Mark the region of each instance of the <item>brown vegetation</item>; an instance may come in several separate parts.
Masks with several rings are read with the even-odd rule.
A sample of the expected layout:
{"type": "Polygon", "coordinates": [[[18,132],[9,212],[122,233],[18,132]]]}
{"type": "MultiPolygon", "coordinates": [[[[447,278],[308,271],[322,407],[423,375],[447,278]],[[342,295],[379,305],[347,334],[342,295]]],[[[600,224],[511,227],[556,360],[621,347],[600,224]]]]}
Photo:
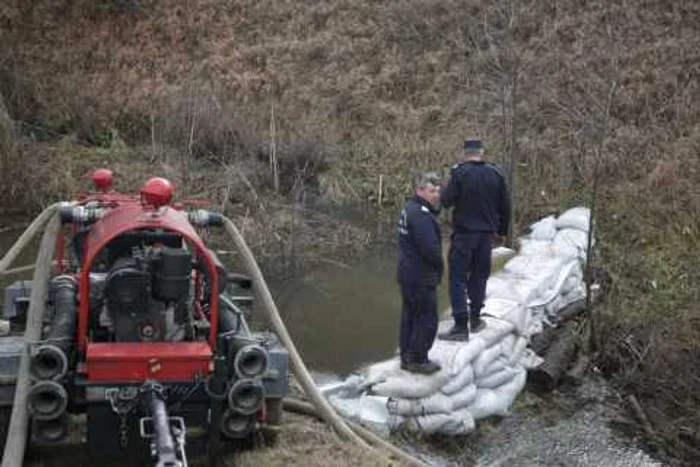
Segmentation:
{"type": "MultiPolygon", "coordinates": [[[[345,0],[135,1],[43,0],[0,4],[0,88],[9,116],[0,115],[1,195],[5,205],[36,205],[72,192],[71,181],[99,162],[115,166],[127,185],[135,186],[145,173],[165,173],[175,178],[187,196],[208,195],[247,225],[276,225],[259,236],[258,251],[269,251],[300,225],[312,235],[315,223],[293,224],[295,217],[271,202],[286,204],[310,196],[340,202],[377,200],[378,176],[383,175],[383,198],[390,207],[406,194],[414,170],[454,164],[463,135],[481,135],[495,161],[514,147],[516,223],[522,226],[539,215],[587,200],[594,166],[600,168],[598,235],[599,260],[609,268],[615,283],[606,303],[599,309],[603,369],[619,384],[639,398],[662,442],[672,453],[698,459],[700,387],[696,374],[700,336],[697,248],[700,242],[700,3],[635,0],[482,1],[399,0],[392,2],[345,0]],[[505,127],[514,129],[517,145],[503,138],[505,127]],[[503,94],[515,82],[514,95],[503,94]]],[[[350,245],[366,236],[344,226],[350,245]]]]}

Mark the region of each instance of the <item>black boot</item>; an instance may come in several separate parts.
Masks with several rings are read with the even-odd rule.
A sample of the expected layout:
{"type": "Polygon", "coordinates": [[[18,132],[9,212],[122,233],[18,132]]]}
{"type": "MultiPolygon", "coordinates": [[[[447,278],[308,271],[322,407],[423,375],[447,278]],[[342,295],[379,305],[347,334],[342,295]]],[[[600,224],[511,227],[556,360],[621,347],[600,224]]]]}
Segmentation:
{"type": "Polygon", "coordinates": [[[470,310],[469,326],[472,333],[477,333],[484,329],[486,326],[485,322],[480,318],[480,308],[476,310],[470,310]]]}
{"type": "Polygon", "coordinates": [[[468,320],[466,316],[455,316],[455,323],[449,331],[439,334],[438,337],[440,340],[455,341],[469,341],[469,331],[468,320]]]}
{"type": "Polygon", "coordinates": [[[440,365],[430,360],[425,360],[427,361],[421,363],[417,363],[409,361],[402,361],[401,365],[401,369],[409,372],[429,375],[437,372],[441,369],[440,365]]]}

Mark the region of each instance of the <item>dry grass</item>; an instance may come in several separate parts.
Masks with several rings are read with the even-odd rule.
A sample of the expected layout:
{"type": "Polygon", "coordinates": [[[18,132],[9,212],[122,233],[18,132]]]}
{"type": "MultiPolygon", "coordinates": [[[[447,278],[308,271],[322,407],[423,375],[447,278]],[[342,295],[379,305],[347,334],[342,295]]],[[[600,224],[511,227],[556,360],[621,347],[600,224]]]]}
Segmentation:
{"type": "Polygon", "coordinates": [[[403,465],[389,459],[380,453],[366,450],[349,443],[341,442],[329,427],[308,417],[294,414],[285,413],[281,430],[274,446],[263,446],[253,451],[244,452],[236,456],[235,464],[241,467],[256,466],[282,467],[297,466],[301,467],[352,466],[383,466],[387,467],[403,465]]]}
{"type": "MultiPolygon", "coordinates": [[[[293,217],[272,204],[314,194],[328,201],[375,201],[379,174],[384,174],[384,200],[395,206],[406,193],[412,171],[452,165],[464,135],[477,135],[488,141],[493,159],[500,160],[502,70],[499,59],[508,28],[499,12],[508,1],[406,0],[387,2],[344,0],[137,1],[43,0],[0,4],[0,88],[13,123],[0,117],[3,184],[0,191],[6,204],[39,204],[67,192],[66,181],[99,160],[118,165],[125,178],[150,171],[172,175],[188,195],[211,195],[254,232],[261,232],[259,252],[282,251],[274,232],[291,231],[293,217]],[[269,163],[271,144],[278,148],[282,190],[273,194],[269,163]],[[270,142],[270,115],[274,106],[276,138],[270,142]],[[17,170],[19,157],[30,170],[17,170]]],[[[600,258],[612,271],[616,284],[603,315],[604,364],[623,386],[638,394],[671,447],[697,444],[698,381],[695,373],[700,360],[692,344],[700,339],[697,257],[700,228],[700,126],[700,2],[529,0],[514,3],[516,20],[511,29],[520,76],[516,105],[518,144],[515,185],[519,226],[544,213],[586,200],[596,158],[603,169],[601,179],[600,258]],[[611,84],[615,88],[606,134],[602,116],[611,84]],[[605,137],[603,154],[595,151],[600,138],[605,137]]],[[[327,245],[367,238],[346,226],[333,226],[341,240],[328,240],[327,245]]],[[[306,232],[296,251],[304,250],[319,223],[313,220],[295,228],[306,232]]],[[[272,254],[274,262],[288,253],[272,254]]]]}

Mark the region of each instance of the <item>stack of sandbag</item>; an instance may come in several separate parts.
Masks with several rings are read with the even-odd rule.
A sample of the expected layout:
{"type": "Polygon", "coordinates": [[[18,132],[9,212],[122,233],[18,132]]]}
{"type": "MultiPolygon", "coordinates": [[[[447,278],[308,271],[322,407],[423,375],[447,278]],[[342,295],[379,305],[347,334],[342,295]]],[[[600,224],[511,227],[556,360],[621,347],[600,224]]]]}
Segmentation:
{"type": "MultiPolygon", "coordinates": [[[[528,339],[522,332],[528,328],[526,307],[514,301],[494,299],[487,302],[482,314],[487,327],[466,342],[436,341],[428,356],[441,364],[442,370],[434,375],[418,375],[401,370],[398,358],[371,365],[365,370],[361,381],[355,380],[356,385],[337,385],[324,391],[331,402],[343,415],[362,422],[380,431],[388,431],[402,425],[422,433],[467,434],[475,428],[475,421],[493,415],[504,415],[525,384],[526,369],[534,367],[541,361],[527,347],[528,339]]],[[[440,324],[441,330],[447,329],[452,323],[446,320],[440,324]]]]}
{"type": "MultiPolygon", "coordinates": [[[[537,367],[542,361],[528,346],[531,336],[540,331],[545,323],[567,304],[583,297],[582,263],[585,258],[589,212],[584,208],[573,208],[557,218],[545,218],[532,226],[528,235],[522,238],[520,252],[507,262],[503,269],[489,278],[486,303],[481,313],[486,325],[482,331],[472,335],[468,342],[435,341],[428,357],[441,365],[441,371],[432,375],[414,374],[401,370],[398,357],[368,366],[360,373],[342,383],[320,388],[331,403],[342,415],[363,423],[378,431],[388,431],[400,426],[424,433],[464,434],[474,430],[476,420],[495,415],[505,415],[524,386],[528,369],[537,367]]],[[[441,332],[453,324],[450,319],[440,323],[441,332]]]]}
{"type": "Polygon", "coordinates": [[[502,270],[490,277],[487,287],[487,297],[514,300],[526,306],[530,311],[530,328],[526,334],[530,335],[541,332],[544,324],[552,322],[557,313],[568,305],[583,298],[585,294],[583,279],[583,266],[587,252],[590,211],[583,207],[576,207],[565,212],[557,218],[551,216],[538,221],[529,228],[529,233],[520,239],[520,248],[518,254],[507,263],[502,270]]]}

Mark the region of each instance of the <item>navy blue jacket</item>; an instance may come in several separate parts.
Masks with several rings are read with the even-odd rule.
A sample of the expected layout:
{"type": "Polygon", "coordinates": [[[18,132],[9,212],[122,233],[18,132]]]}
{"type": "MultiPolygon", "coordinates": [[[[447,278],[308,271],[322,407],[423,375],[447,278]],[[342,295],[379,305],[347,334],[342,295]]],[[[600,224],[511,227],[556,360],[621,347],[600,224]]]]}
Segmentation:
{"type": "Polygon", "coordinates": [[[504,175],[496,165],[482,161],[471,161],[458,164],[453,167],[448,185],[441,193],[441,204],[447,208],[454,206],[453,217],[453,228],[455,233],[480,232],[497,233],[501,235],[507,235],[510,218],[510,200],[507,186],[504,175]]]}
{"type": "Polygon", "coordinates": [[[440,283],[444,267],[443,263],[441,233],[437,220],[436,211],[424,200],[417,195],[408,200],[398,219],[398,255],[397,278],[400,283],[411,286],[435,286],[440,283]]]}

